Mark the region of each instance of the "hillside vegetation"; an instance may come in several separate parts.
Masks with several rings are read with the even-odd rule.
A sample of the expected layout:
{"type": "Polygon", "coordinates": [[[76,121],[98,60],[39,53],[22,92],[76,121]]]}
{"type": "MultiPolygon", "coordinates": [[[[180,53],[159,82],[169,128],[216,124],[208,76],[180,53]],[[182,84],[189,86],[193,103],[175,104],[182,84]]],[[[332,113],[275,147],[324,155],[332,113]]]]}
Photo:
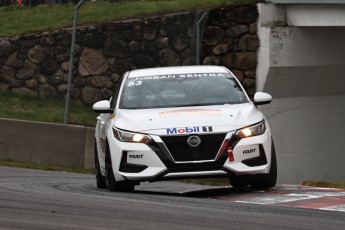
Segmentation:
{"type": "MultiPolygon", "coordinates": [[[[226,5],[243,4],[256,3],[260,1],[256,0],[171,0],[135,0],[131,1],[122,1],[119,3],[113,3],[106,1],[95,1],[93,2],[87,1],[81,6],[79,14],[78,24],[81,25],[91,24],[135,17],[140,16],[158,15],[158,14],[195,9],[211,7],[218,7],[226,5]]],[[[71,27],[73,23],[74,11],[75,6],[70,3],[62,5],[55,4],[53,5],[47,4],[39,5],[36,7],[25,7],[14,5],[0,7],[0,13],[1,17],[0,24],[0,37],[8,37],[22,34],[67,27],[71,27]]]]}
{"type": "MultiPolygon", "coordinates": [[[[65,103],[65,99],[46,99],[35,96],[22,95],[4,91],[0,90],[0,97],[5,100],[0,100],[0,107],[2,108],[0,111],[0,118],[6,118],[24,120],[36,121],[54,123],[63,123],[64,115],[65,103]]],[[[70,117],[70,124],[82,125],[87,126],[93,127],[96,123],[96,118],[97,114],[93,111],[91,106],[87,107],[74,104],[73,102],[71,106],[70,117]]]]}
{"type": "MultiPolygon", "coordinates": [[[[106,1],[88,1],[80,8],[79,19],[79,25],[95,24],[97,23],[137,17],[159,15],[173,12],[199,9],[209,7],[219,7],[227,5],[240,4],[246,4],[258,2],[251,0],[158,0],[154,1],[142,0],[136,0],[126,1],[124,0],[119,3],[113,3],[106,1]]],[[[47,31],[62,28],[71,28],[73,21],[73,13],[75,6],[70,3],[62,5],[54,4],[56,5],[43,4],[36,7],[22,7],[15,5],[0,7],[0,37],[9,37],[29,33],[34,33],[40,31],[47,31]]],[[[22,95],[6,91],[0,89],[0,97],[5,100],[0,100],[0,118],[6,118],[46,122],[57,123],[62,123],[64,118],[65,100],[62,98],[53,100],[49,99],[45,99],[35,96],[22,95]]],[[[92,110],[91,106],[88,107],[73,103],[71,106],[70,123],[75,124],[89,126],[94,126],[96,121],[97,114],[92,110]]]]}

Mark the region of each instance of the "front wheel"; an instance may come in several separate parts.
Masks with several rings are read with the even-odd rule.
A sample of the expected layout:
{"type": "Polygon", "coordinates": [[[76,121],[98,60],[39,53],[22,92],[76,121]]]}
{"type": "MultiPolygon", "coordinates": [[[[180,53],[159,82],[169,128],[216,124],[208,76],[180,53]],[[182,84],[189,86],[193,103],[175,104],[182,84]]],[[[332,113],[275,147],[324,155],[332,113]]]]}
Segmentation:
{"type": "Polygon", "coordinates": [[[229,181],[231,186],[235,188],[239,188],[244,187],[248,185],[249,185],[249,181],[247,176],[245,176],[241,175],[241,176],[236,175],[232,175],[230,176],[229,177],[229,181]]]}
{"type": "Polygon", "coordinates": [[[99,167],[98,153],[96,143],[95,141],[95,164],[96,178],[96,182],[97,188],[103,189],[107,188],[105,177],[101,174],[100,165],[99,167]]]}
{"type": "Polygon", "coordinates": [[[134,190],[135,186],[135,184],[127,181],[116,181],[113,170],[112,165],[110,153],[109,148],[107,148],[107,151],[105,157],[105,169],[106,173],[105,180],[107,186],[110,191],[130,192],[134,190]]]}
{"type": "Polygon", "coordinates": [[[115,179],[114,174],[112,169],[110,169],[107,175],[106,180],[107,185],[110,191],[128,192],[134,191],[135,185],[129,182],[117,182],[115,179]]]}
{"type": "Polygon", "coordinates": [[[250,184],[252,189],[257,190],[265,190],[273,187],[276,185],[277,177],[277,167],[276,154],[274,144],[272,139],[271,161],[271,165],[270,172],[267,174],[262,175],[258,175],[257,179],[255,175],[250,184]]]}

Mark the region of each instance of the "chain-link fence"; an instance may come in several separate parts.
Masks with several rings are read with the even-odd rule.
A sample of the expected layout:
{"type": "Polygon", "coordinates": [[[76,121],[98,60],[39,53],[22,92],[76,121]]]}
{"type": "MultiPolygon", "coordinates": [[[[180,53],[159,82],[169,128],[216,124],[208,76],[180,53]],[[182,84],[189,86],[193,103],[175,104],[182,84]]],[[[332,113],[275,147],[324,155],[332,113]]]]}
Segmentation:
{"type": "MultiPolygon", "coordinates": [[[[8,118],[52,122],[63,123],[69,75],[69,71],[73,66],[73,71],[70,75],[71,81],[69,123],[94,126],[96,114],[91,109],[93,102],[111,97],[121,75],[131,69],[161,66],[205,64],[224,65],[231,69],[243,84],[250,95],[254,94],[255,82],[256,51],[258,47],[258,39],[256,31],[257,10],[255,4],[212,9],[186,9],[181,12],[161,11],[144,16],[134,16],[120,21],[114,20],[86,25],[77,27],[73,65],[70,65],[70,57],[72,34],[71,28],[55,30],[44,29],[45,31],[7,37],[4,33],[0,39],[0,104],[1,108],[0,118],[8,118]]],[[[20,11],[13,9],[18,6],[2,6],[13,12],[13,20],[20,15],[20,11]]],[[[61,6],[73,11],[73,5],[61,6]]],[[[96,2],[94,10],[100,6],[100,2],[96,2]]],[[[69,20],[73,23],[73,16],[69,20]]],[[[154,8],[154,2],[150,4],[154,8]]],[[[135,4],[134,0],[130,4],[135,4]]],[[[31,13],[29,9],[25,11],[31,13]]]]}

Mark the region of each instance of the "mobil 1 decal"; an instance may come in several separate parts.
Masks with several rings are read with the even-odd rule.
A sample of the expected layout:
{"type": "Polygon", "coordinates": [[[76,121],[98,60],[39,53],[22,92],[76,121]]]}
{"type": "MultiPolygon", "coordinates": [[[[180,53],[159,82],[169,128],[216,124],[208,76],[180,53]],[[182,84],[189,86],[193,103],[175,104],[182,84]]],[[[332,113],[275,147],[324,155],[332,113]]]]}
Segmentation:
{"type": "Polygon", "coordinates": [[[204,133],[213,132],[213,127],[211,126],[191,126],[193,127],[176,128],[167,128],[166,130],[167,134],[183,134],[200,133],[204,133]]]}

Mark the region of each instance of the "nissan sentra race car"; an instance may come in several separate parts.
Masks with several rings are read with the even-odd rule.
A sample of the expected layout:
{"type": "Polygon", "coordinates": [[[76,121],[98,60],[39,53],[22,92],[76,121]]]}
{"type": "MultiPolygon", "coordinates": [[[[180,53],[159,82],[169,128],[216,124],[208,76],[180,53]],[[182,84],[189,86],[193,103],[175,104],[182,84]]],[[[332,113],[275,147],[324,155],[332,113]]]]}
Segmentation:
{"type": "Polygon", "coordinates": [[[97,118],[95,133],[95,156],[96,180],[98,188],[108,188],[112,191],[130,191],[141,182],[146,181],[150,182],[173,179],[227,177],[232,186],[239,187],[250,185],[254,189],[265,189],[275,186],[277,177],[277,167],[275,150],[268,122],[255,106],[270,103],[272,98],[269,94],[261,92],[256,93],[252,102],[237,79],[227,68],[218,66],[184,66],[182,67],[163,67],[133,70],[125,73],[122,77],[111,99],[97,102],[93,105],[93,109],[100,114],[97,118]]]}

